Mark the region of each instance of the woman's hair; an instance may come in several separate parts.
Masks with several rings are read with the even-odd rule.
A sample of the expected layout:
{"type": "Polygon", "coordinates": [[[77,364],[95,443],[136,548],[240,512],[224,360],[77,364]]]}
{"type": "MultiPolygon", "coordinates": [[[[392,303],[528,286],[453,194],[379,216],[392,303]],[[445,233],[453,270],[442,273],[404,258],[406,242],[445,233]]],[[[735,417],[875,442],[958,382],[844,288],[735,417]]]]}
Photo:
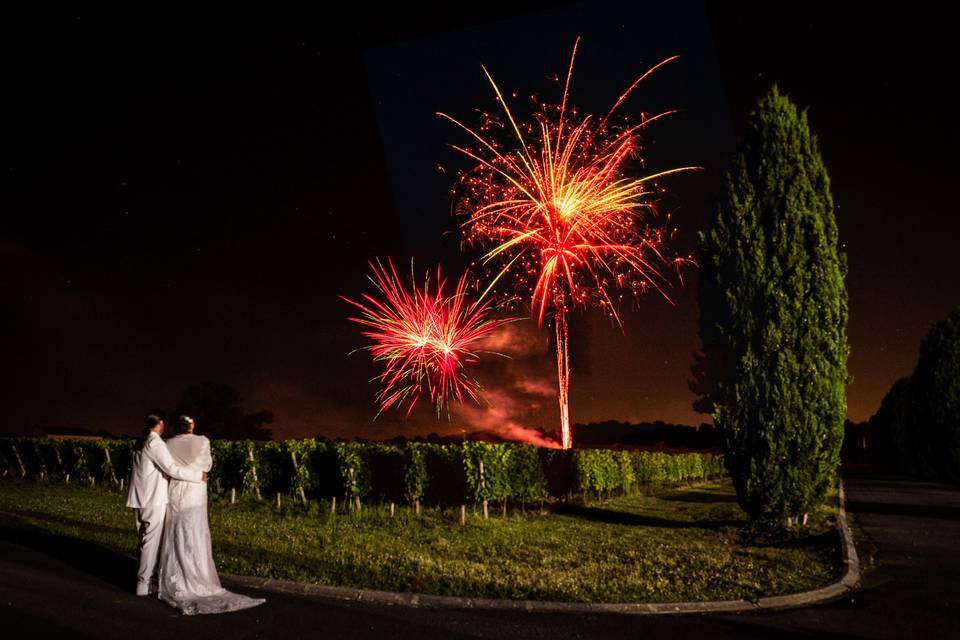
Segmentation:
{"type": "Polygon", "coordinates": [[[158,410],[154,410],[147,413],[145,417],[145,425],[134,446],[134,450],[142,450],[145,443],[149,436],[152,429],[165,420],[165,416],[164,412],[158,410]]]}
{"type": "Polygon", "coordinates": [[[177,422],[177,428],[179,433],[186,433],[188,434],[193,432],[195,425],[194,419],[189,416],[185,415],[181,415],[177,422]]]}

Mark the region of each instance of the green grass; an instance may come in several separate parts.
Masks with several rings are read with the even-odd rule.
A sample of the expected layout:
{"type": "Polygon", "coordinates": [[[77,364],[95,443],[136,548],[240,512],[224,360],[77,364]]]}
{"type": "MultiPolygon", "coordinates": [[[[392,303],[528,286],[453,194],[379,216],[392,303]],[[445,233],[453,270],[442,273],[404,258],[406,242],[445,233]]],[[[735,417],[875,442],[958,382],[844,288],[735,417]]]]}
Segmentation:
{"type": "MultiPolygon", "coordinates": [[[[542,514],[512,512],[505,520],[494,507],[488,521],[468,509],[467,526],[459,526],[459,510],[424,509],[419,517],[400,505],[393,519],[385,506],[363,506],[360,517],[342,513],[332,517],[316,503],[309,507],[290,504],[278,511],[274,503],[241,501],[234,505],[212,496],[210,514],[215,557],[220,571],[333,585],[438,594],[591,602],[661,602],[747,598],[788,593],[825,585],[839,575],[839,542],[832,529],[833,509],[825,507],[814,518],[809,536],[766,544],[741,534],[747,519],[736,503],[729,481],[676,489],[662,489],[650,495],[622,497],[542,514]]],[[[133,554],[136,542],[134,517],[119,492],[96,488],[0,479],[0,526],[86,540],[119,552],[133,554]]]]}

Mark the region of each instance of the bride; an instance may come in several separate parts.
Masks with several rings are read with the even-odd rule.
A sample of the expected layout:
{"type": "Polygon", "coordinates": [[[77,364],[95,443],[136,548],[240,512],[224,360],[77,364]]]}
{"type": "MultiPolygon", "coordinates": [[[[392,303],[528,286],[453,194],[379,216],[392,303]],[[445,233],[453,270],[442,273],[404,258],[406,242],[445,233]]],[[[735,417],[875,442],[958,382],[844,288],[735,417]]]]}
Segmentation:
{"type": "MultiPolygon", "coordinates": [[[[192,483],[171,479],[169,483],[169,499],[165,520],[159,562],[159,598],[187,615],[227,612],[256,606],[266,601],[230,592],[221,586],[213,559],[207,509],[207,487],[205,483],[192,483]]],[[[193,434],[194,419],[182,415],[177,424],[180,434],[165,442],[171,454],[182,467],[206,471],[212,467],[209,439],[193,434]]]]}

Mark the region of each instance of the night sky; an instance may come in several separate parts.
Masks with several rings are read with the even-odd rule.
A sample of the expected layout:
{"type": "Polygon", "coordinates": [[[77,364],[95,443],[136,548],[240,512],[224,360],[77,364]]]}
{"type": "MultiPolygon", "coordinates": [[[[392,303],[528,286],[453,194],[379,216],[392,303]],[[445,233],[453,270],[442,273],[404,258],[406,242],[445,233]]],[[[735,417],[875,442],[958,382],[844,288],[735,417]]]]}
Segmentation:
{"type": "MultiPolygon", "coordinates": [[[[455,272],[466,266],[448,191],[465,162],[446,145],[463,136],[434,115],[438,109],[475,123],[476,110],[496,107],[479,65],[484,64],[507,91],[559,98],[555,74],[563,75],[575,36],[583,37],[572,82],[572,102],[587,111],[603,111],[645,69],[673,53],[682,57],[643,84],[626,107],[647,112],[676,106],[681,112],[652,131],[646,154],[650,169],[695,164],[706,170],[671,178],[663,207],[679,230],[678,249],[687,253],[705,222],[749,111],[774,81],[808,112],[830,174],[842,244],[849,257],[849,418],[868,419],[892,383],[912,370],[920,341],[930,325],[960,303],[955,247],[960,227],[954,196],[958,129],[951,96],[957,45],[943,19],[897,12],[837,15],[832,5],[783,11],[712,4],[588,3],[463,13],[329,15],[49,13],[3,19],[0,269],[2,301],[3,433],[24,432],[34,425],[76,426],[132,433],[148,407],[174,408],[184,388],[207,380],[227,384],[241,392],[246,410],[271,409],[275,436],[382,436],[495,428],[508,432],[556,425],[555,375],[546,328],[519,322],[494,340],[512,359],[486,359],[476,374],[488,391],[489,407],[465,406],[439,423],[426,406],[405,422],[398,414],[375,416],[376,369],[365,352],[349,354],[364,344],[340,295],[365,293],[366,261],[377,256],[455,272]]],[[[651,294],[626,310],[623,332],[594,311],[575,315],[572,327],[571,415],[574,422],[615,420],[699,423],[687,385],[697,338],[696,271],[671,291],[675,305],[651,294]]]]}

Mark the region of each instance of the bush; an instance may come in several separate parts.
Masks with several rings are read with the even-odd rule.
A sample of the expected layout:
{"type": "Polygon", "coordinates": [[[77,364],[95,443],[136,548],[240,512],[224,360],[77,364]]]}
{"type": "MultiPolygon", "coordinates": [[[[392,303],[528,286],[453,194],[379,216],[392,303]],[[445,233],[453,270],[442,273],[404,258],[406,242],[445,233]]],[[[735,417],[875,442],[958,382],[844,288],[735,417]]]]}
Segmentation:
{"type": "Polygon", "coordinates": [[[505,500],[512,497],[511,476],[511,466],[510,461],[512,450],[509,445],[497,445],[481,442],[465,442],[462,447],[462,459],[463,469],[471,498],[475,503],[487,500],[505,500]]]}
{"type": "Polygon", "coordinates": [[[243,482],[246,459],[246,441],[212,440],[211,445],[211,452],[213,463],[208,480],[209,486],[218,487],[222,490],[230,490],[243,491],[243,482]]]}
{"type": "Polygon", "coordinates": [[[42,449],[47,449],[47,445],[50,441],[46,439],[22,439],[17,449],[20,457],[29,475],[42,479],[48,479],[50,476],[42,449]]]}
{"type": "Polygon", "coordinates": [[[541,466],[537,448],[529,445],[516,445],[513,449],[513,453],[510,459],[510,467],[509,472],[512,479],[512,497],[524,501],[536,501],[543,500],[547,494],[547,478],[543,467],[541,466]]]}
{"type": "Polygon", "coordinates": [[[290,494],[293,486],[294,470],[290,452],[285,442],[268,441],[254,447],[259,482],[263,492],[266,496],[271,497],[277,494],[290,494]]]}
{"type": "Polygon", "coordinates": [[[312,486],[313,476],[310,463],[311,455],[318,445],[315,440],[288,440],[284,442],[285,448],[290,457],[293,472],[290,482],[292,493],[305,496],[312,486]]]}
{"type": "Polygon", "coordinates": [[[131,473],[133,448],[135,440],[128,438],[106,441],[105,442],[109,450],[114,470],[118,480],[122,479],[126,482],[131,473]]]}
{"type": "Polygon", "coordinates": [[[367,459],[367,445],[359,443],[335,443],[334,448],[336,454],[340,479],[344,497],[348,499],[361,499],[367,496],[372,488],[370,470],[367,459]]]}
{"type": "Polygon", "coordinates": [[[65,473],[78,480],[86,480],[91,477],[90,458],[91,443],[78,441],[69,440],[62,443],[62,454],[65,473]]]}
{"type": "Polygon", "coordinates": [[[465,504],[471,500],[468,477],[464,462],[463,450],[460,446],[454,445],[447,446],[432,444],[423,444],[427,476],[429,480],[425,494],[425,500],[428,504],[444,507],[461,505],[465,504]]]}
{"type": "Polygon", "coordinates": [[[375,501],[396,503],[405,501],[406,492],[406,469],[408,462],[406,452],[400,447],[394,445],[380,444],[369,444],[367,448],[367,459],[371,480],[371,488],[370,495],[375,501]]]}
{"type": "Polygon", "coordinates": [[[425,445],[419,444],[410,444],[405,449],[404,490],[404,497],[410,504],[417,503],[424,499],[429,483],[429,477],[427,465],[427,449],[425,445]]]}

